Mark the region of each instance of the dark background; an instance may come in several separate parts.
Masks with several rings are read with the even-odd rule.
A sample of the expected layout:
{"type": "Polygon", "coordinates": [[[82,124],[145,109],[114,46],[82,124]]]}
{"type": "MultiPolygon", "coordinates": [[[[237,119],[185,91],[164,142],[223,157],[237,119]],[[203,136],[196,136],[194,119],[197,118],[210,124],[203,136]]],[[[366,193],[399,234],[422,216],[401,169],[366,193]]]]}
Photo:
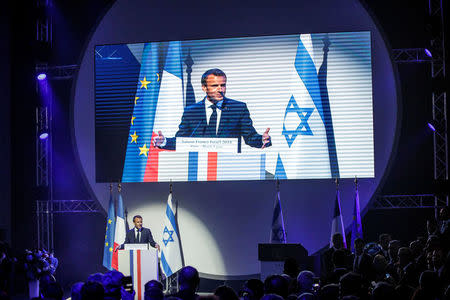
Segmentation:
{"type": "MultiPolygon", "coordinates": [[[[0,156],[2,160],[0,171],[0,239],[8,240],[17,251],[37,246],[36,200],[45,198],[45,190],[36,188],[35,161],[35,109],[39,102],[36,91],[34,64],[39,61],[48,61],[50,65],[63,65],[78,64],[91,34],[101,17],[114,1],[108,0],[87,0],[71,1],[53,0],[53,47],[50,53],[41,52],[35,41],[35,17],[34,0],[25,5],[22,1],[6,2],[0,11],[0,58],[2,62],[0,73],[1,108],[0,113],[0,156]]],[[[433,152],[432,135],[426,131],[426,124],[431,118],[431,87],[430,64],[398,64],[399,86],[402,106],[401,123],[397,151],[394,155],[390,171],[380,194],[414,194],[435,192],[436,186],[433,180],[433,152]]],[[[103,247],[94,236],[104,235],[106,214],[66,214],[55,216],[55,251],[61,262],[57,272],[58,279],[68,288],[72,282],[83,280],[91,273],[104,270],[101,264],[103,247]]],[[[70,130],[72,81],[56,81],[51,84],[55,94],[53,140],[54,144],[53,157],[54,199],[92,199],[76,164],[70,130]]],[[[364,3],[375,18],[391,48],[420,48],[429,46],[429,36],[425,29],[428,1],[380,0],[364,3]]],[[[434,216],[434,209],[403,209],[399,210],[369,210],[362,220],[367,241],[376,240],[379,233],[388,232],[405,243],[420,235],[424,235],[426,219],[434,216]]]]}

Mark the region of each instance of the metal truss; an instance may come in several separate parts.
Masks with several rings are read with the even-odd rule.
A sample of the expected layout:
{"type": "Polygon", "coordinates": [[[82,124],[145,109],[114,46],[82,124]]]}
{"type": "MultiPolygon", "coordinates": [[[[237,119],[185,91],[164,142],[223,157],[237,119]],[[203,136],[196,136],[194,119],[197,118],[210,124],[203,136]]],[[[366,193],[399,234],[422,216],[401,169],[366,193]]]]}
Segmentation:
{"type": "Polygon", "coordinates": [[[448,180],[448,152],[447,115],[446,94],[445,90],[439,84],[445,84],[446,74],[445,68],[444,19],[444,15],[442,7],[442,0],[429,0],[428,14],[431,25],[431,38],[430,42],[433,59],[431,63],[431,75],[435,86],[432,93],[432,106],[433,120],[436,129],[434,133],[433,141],[434,159],[434,180],[448,180]]]}
{"type": "Polygon", "coordinates": [[[48,201],[42,200],[44,201],[38,201],[38,213],[45,213],[50,211],[55,214],[56,213],[104,213],[100,205],[97,201],[93,200],[58,200],[48,201]]]}
{"type": "Polygon", "coordinates": [[[38,239],[38,249],[45,249],[51,252],[54,252],[54,248],[53,223],[53,213],[48,205],[45,205],[51,201],[37,201],[37,211],[36,209],[37,217],[38,239]]]}
{"type": "MultiPolygon", "coordinates": [[[[434,164],[434,179],[438,181],[448,181],[448,137],[446,93],[443,87],[446,78],[445,53],[444,16],[442,0],[428,0],[428,19],[430,35],[430,48],[418,48],[393,49],[393,58],[396,63],[412,63],[431,62],[431,75],[433,83],[432,97],[432,104],[433,124],[436,129],[433,134],[434,164]]],[[[431,195],[396,195],[392,196],[379,196],[373,203],[373,209],[397,208],[434,207],[436,210],[438,206],[449,205],[448,195],[439,196],[431,195]]]]}
{"type": "Polygon", "coordinates": [[[37,216],[38,238],[38,248],[45,249],[51,252],[54,252],[54,241],[53,220],[54,214],[73,213],[104,213],[100,205],[97,201],[91,200],[38,200],[36,212],[37,216]]]}
{"type": "Polygon", "coordinates": [[[48,0],[36,0],[35,4],[36,4],[37,13],[36,18],[36,41],[46,44],[51,47],[53,43],[53,23],[52,16],[48,13],[52,8],[52,2],[48,0]]]}
{"type": "Polygon", "coordinates": [[[434,162],[434,180],[448,180],[448,145],[447,122],[447,115],[446,92],[438,93],[433,92],[432,99],[432,106],[433,119],[434,123],[436,129],[433,136],[434,162]]]}
{"type": "Polygon", "coordinates": [[[432,61],[432,58],[426,54],[425,48],[406,48],[402,49],[394,49],[392,50],[392,54],[394,62],[399,63],[417,63],[428,62],[432,61]]]}
{"type": "Polygon", "coordinates": [[[44,72],[48,76],[49,80],[67,80],[71,79],[77,74],[79,67],[78,65],[71,65],[53,66],[49,66],[45,64],[40,64],[36,65],[36,73],[38,74],[44,72]]]}
{"type": "Polygon", "coordinates": [[[417,195],[385,195],[377,196],[371,204],[371,209],[379,210],[380,209],[389,209],[412,208],[433,208],[437,209],[448,205],[448,200],[446,196],[438,196],[431,194],[421,194],[417,195]]]}
{"type": "Polygon", "coordinates": [[[36,110],[36,174],[36,187],[48,187],[49,183],[49,165],[50,161],[49,142],[49,138],[43,139],[39,138],[40,133],[44,132],[48,132],[49,127],[48,108],[46,107],[37,107],[36,110]]]}

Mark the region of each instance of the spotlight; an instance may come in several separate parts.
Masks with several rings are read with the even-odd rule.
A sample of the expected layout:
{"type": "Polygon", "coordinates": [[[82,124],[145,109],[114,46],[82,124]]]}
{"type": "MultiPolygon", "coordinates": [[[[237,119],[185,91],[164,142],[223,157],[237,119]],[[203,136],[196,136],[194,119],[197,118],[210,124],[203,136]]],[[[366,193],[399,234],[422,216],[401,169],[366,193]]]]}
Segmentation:
{"type": "Polygon", "coordinates": [[[433,122],[428,122],[430,123],[427,123],[428,128],[432,131],[435,132],[436,130],[433,124],[431,123],[433,122]]]}
{"type": "Polygon", "coordinates": [[[40,134],[39,137],[41,140],[44,140],[48,138],[49,134],[46,132],[44,132],[40,134]]]}
{"type": "Polygon", "coordinates": [[[432,58],[432,54],[431,51],[425,48],[424,50],[426,55],[431,58],[432,58]]]}
{"type": "Polygon", "coordinates": [[[37,79],[41,81],[46,79],[46,74],[44,73],[40,73],[37,77],[37,79]]]}

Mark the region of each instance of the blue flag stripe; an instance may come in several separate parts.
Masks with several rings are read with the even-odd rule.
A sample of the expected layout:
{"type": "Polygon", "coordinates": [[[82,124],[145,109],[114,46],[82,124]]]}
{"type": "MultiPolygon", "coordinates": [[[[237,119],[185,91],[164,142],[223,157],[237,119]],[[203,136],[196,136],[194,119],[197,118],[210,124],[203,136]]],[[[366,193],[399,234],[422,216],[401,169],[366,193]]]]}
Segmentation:
{"type": "Polygon", "coordinates": [[[176,222],[174,214],[171,208],[167,204],[166,213],[166,214],[173,228],[173,229],[177,235],[178,238],[179,236],[178,229],[176,225],[176,222]]]}
{"type": "Polygon", "coordinates": [[[183,73],[181,62],[181,42],[179,41],[174,41],[169,43],[169,47],[167,55],[166,64],[165,62],[164,70],[182,79],[182,75],[183,73]]]}
{"type": "Polygon", "coordinates": [[[310,55],[300,39],[299,40],[295,62],[295,67],[297,72],[299,76],[303,82],[315,105],[323,121],[324,121],[324,117],[323,112],[321,100],[319,83],[318,78],[317,71],[314,63],[310,55]]]}
{"type": "Polygon", "coordinates": [[[167,276],[171,276],[173,273],[165,257],[164,252],[161,252],[161,261],[164,272],[166,275],[167,276]]]}
{"type": "Polygon", "coordinates": [[[188,165],[188,181],[197,181],[198,175],[198,152],[189,152],[188,165]]]}
{"type": "Polygon", "coordinates": [[[130,255],[130,273],[132,277],[134,273],[134,267],[133,269],[134,263],[134,254],[133,256],[134,251],[129,251],[130,255]]]}
{"type": "Polygon", "coordinates": [[[279,153],[278,154],[276,167],[275,174],[275,178],[278,179],[287,179],[287,177],[284,166],[279,153]]]}
{"type": "Polygon", "coordinates": [[[119,194],[118,199],[118,203],[117,207],[118,211],[117,212],[117,217],[119,217],[123,219],[124,219],[124,215],[123,200],[121,194],[119,194]]]}

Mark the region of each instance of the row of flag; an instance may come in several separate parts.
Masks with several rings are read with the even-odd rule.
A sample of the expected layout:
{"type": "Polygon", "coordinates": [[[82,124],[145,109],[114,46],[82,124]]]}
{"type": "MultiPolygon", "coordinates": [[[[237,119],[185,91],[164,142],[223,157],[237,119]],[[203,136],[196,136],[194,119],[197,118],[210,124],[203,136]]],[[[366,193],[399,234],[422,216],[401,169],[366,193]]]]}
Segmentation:
{"type": "MultiPolygon", "coordinates": [[[[286,243],[286,234],[285,227],[281,205],[279,186],[277,182],[277,194],[274,207],[272,222],[272,229],[270,235],[270,243],[286,243]]],[[[340,191],[336,183],[336,193],[333,217],[331,224],[330,247],[332,247],[332,243],[331,241],[334,234],[338,233],[342,233],[345,248],[347,248],[346,236],[341,207],[340,191]]],[[[357,180],[355,178],[355,185],[354,204],[351,237],[351,249],[354,250],[354,240],[357,238],[363,238],[362,223],[361,219],[359,195],[357,180]]]]}
{"type": "MultiPolygon", "coordinates": [[[[115,204],[111,187],[110,194],[104,247],[103,258],[103,266],[110,270],[119,270],[120,266],[119,262],[117,249],[125,242],[126,233],[129,228],[128,224],[125,218],[123,199],[119,189],[119,193],[117,199],[117,207],[115,204]]],[[[172,201],[172,191],[170,191],[168,197],[166,209],[164,213],[162,228],[162,241],[160,245],[161,263],[161,267],[167,278],[183,267],[182,261],[181,246],[179,236],[179,232],[176,219],[176,212],[173,208],[172,201]]]]}

